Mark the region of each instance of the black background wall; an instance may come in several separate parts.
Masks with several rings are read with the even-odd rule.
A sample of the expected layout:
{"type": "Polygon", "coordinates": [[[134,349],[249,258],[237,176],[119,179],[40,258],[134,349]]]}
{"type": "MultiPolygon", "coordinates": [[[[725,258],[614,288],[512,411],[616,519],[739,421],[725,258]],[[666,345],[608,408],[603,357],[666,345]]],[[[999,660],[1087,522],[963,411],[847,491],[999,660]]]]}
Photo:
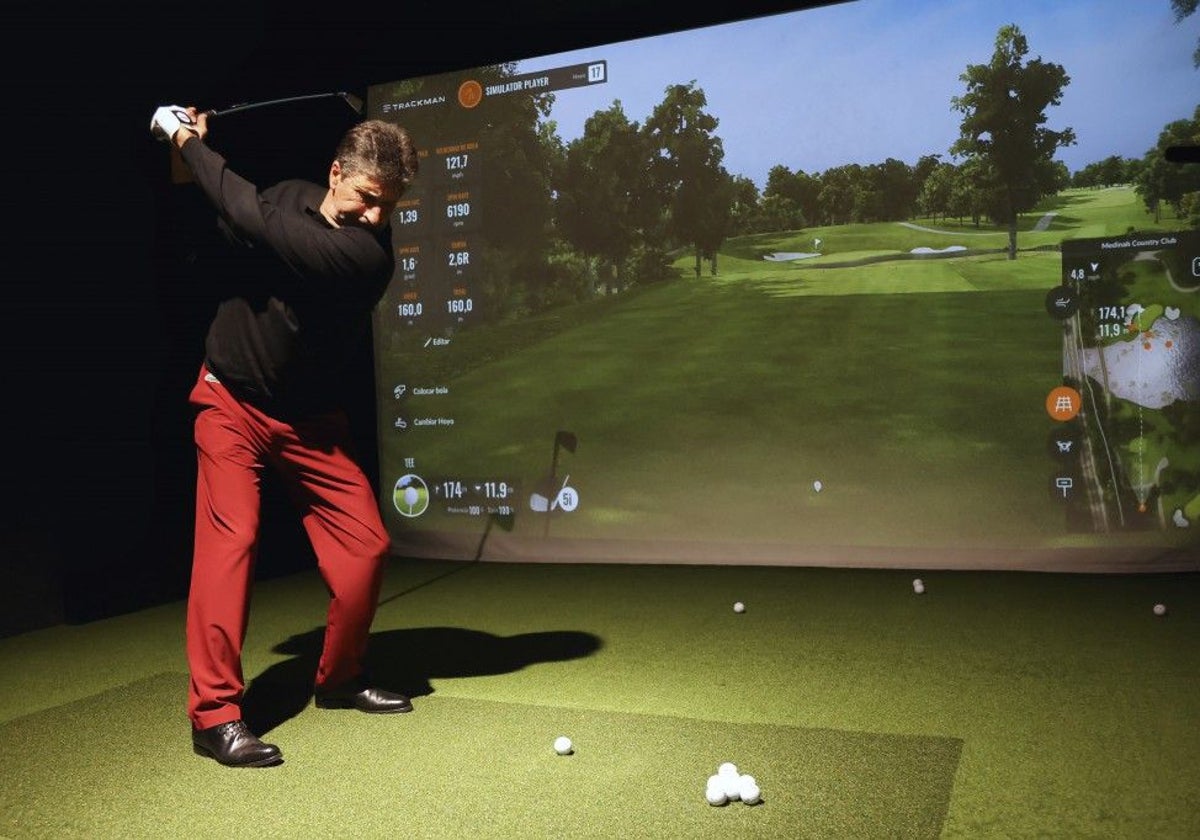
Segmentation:
{"type": "MultiPolygon", "coordinates": [[[[342,89],[364,97],[372,84],[812,6],[821,3],[748,0],[725,9],[617,0],[524,0],[513,6],[476,0],[312,6],[275,0],[212,0],[202,4],[110,4],[67,12],[49,4],[19,3],[6,9],[8,42],[3,65],[9,96],[3,120],[6,152],[6,256],[0,347],[3,357],[4,477],[0,511],[0,635],[58,622],[84,622],[183,596],[189,573],[195,463],[186,397],[198,367],[208,310],[205,291],[178,258],[186,248],[186,200],[170,181],[167,148],[151,139],[147,125],[156,105],[193,103],[204,107],[342,89]]],[[[259,577],[291,571],[311,562],[310,549],[278,488],[268,483],[259,577]]],[[[366,340],[347,385],[360,454],[373,479],[376,464],[371,349],[366,340]]]]}

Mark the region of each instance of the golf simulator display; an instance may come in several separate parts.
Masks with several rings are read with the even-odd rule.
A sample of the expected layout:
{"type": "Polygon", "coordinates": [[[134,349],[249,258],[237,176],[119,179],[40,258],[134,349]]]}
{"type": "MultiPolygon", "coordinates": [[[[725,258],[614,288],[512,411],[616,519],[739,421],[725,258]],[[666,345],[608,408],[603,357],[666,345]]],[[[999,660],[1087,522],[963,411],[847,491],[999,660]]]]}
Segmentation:
{"type": "MultiPolygon", "coordinates": [[[[422,510],[384,490],[384,517],[397,553],[434,558],[575,562],[697,562],[1104,571],[1192,568],[1200,562],[1200,440],[1191,433],[1200,404],[1200,233],[1175,211],[1151,212],[1132,174],[1097,189],[1084,176],[1113,153],[1138,163],[1172,121],[1192,119],[1194,84],[1170,85],[1146,64],[1129,63],[1116,95],[1101,56],[1135,51],[1123,20],[1086,44],[1032,7],[1010,21],[972,8],[954,38],[912,38],[912,32],[940,31],[942,3],[905,4],[904,26],[891,26],[887,5],[862,0],[370,86],[365,115],[405,125],[428,155],[391,221],[396,270],[374,320],[379,465],[384,487],[417,475],[430,490],[422,510]],[[1046,73],[1047,98],[1003,102],[1013,118],[989,127],[992,58],[1014,74],[1046,73]],[[1037,136],[1004,141],[1025,151],[1000,162],[978,137],[1027,125],[1037,136]],[[875,60],[844,66],[851,45],[855,55],[888,56],[884,82],[875,60]],[[478,548],[490,517],[513,525],[478,548]],[[1005,176],[1021,188],[987,190],[1005,176]]],[[[1054,4],[1064,19],[1096,17],[1088,0],[1054,4]]],[[[1175,73],[1194,74],[1187,53],[1175,73]]]]}

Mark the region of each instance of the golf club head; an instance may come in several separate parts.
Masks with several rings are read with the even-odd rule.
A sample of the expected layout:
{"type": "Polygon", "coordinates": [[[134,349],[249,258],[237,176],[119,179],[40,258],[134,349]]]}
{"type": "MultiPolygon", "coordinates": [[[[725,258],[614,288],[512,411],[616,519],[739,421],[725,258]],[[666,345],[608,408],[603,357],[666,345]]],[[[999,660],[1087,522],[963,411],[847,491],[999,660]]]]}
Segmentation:
{"type": "Polygon", "coordinates": [[[338,94],[354,112],[361,116],[364,114],[365,104],[361,98],[348,92],[342,92],[338,94]]]}
{"type": "Polygon", "coordinates": [[[555,442],[555,446],[563,448],[572,453],[575,452],[577,445],[577,437],[573,432],[561,430],[556,432],[555,442]]]}
{"type": "Polygon", "coordinates": [[[530,508],[533,512],[546,513],[554,509],[556,498],[560,490],[559,481],[554,473],[550,472],[537,481],[531,493],[529,501],[530,508]]]}

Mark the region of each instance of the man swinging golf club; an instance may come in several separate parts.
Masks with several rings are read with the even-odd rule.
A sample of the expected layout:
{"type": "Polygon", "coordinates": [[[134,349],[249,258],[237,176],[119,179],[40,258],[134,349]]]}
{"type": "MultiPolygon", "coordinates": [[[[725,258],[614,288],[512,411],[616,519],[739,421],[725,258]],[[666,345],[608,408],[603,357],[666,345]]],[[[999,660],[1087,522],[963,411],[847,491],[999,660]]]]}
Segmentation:
{"type": "Polygon", "coordinates": [[[205,144],[209,116],[193,107],[163,106],[154,112],[150,128],[155,137],[174,145],[218,217],[230,255],[221,261],[222,281],[238,289],[219,304],[207,332],[203,364],[189,398],[196,412],[194,431],[198,460],[194,555],[186,619],[186,646],[190,675],[188,706],[194,750],[224,765],[256,767],[280,763],[280,749],[257,738],[241,717],[244,683],[241,663],[260,522],[259,477],[268,464],[281,474],[297,504],[330,595],[324,643],[314,680],[315,703],[320,708],[349,708],[372,713],[406,712],[412,709],[408,697],[370,685],[363,663],[389,542],[371,486],[353,457],[347,417],[332,396],[339,372],[393,274],[389,221],[392,210],[418,171],[418,153],[405,129],[377,119],[360,122],[346,133],[335,150],[326,185],[291,179],[262,190],[230,169],[224,158],[205,144]]]}

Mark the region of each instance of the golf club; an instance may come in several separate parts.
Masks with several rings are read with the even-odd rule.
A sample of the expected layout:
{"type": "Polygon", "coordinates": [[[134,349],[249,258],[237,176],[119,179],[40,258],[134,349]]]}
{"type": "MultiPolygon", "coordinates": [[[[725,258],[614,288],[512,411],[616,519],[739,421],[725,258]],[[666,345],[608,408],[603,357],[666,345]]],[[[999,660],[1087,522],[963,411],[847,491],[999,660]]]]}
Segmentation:
{"type": "Polygon", "coordinates": [[[577,437],[573,432],[562,430],[556,432],[552,456],[551,475],[555,475],[557,470],[559,449],[564,448],[571,453],[575,452],[577,445],[577,437]]]}
{"type": "Polygon", "coordinates": [[[333,92],[295,96],[247,103],[241,103],[219,109],[210,109],[205,112],[210,118],[234,114],[261,108],[308,100],[327,98],[340,98],[357,114],[362,116],[364,105],[362,98],[347,92],[339,91],[333,92]]]}
{"type": "MultiPolygon", "coordinates": [[[[544,481],[546,492],[545,497],[536,492],[531,498],[531,508],[536,511],[549,513],[558,507],[557,494],[561,492],[561,487],[555,492],[553,488],[557,481],[557,471],[560,447],[574,454],[578,441],[574,432],[559,429],[555,434],[550,472],[544,481]],[[553,492],[556,494],[552,501],[548,494],[553,492]]],[[[549,515],[544,521],[543,535],[547,537],[549,529],[549,515]]],[[[567,485],[564,480],[563,486],[567,485]]]]}
{"type": "MultiPolygon", "coordinates": [[[[364,102],[360,97],[345,91],[330,92],[302,95],[250,102],[245,102],[221,108],[208,109],[203,112],[209,118],[230,116],[255,111],[274,106],[282,106],[306,101],[335,99],[343,101],[354,113],[357,118],[362,118],[364,111],[364,102]]],[[[171,181],[177,184],[190,183],[192,178],[180,158],[177,150],[171,149],[171,181]]],[[[235,120],[230,126],[237,125],[235,120]]]]}

